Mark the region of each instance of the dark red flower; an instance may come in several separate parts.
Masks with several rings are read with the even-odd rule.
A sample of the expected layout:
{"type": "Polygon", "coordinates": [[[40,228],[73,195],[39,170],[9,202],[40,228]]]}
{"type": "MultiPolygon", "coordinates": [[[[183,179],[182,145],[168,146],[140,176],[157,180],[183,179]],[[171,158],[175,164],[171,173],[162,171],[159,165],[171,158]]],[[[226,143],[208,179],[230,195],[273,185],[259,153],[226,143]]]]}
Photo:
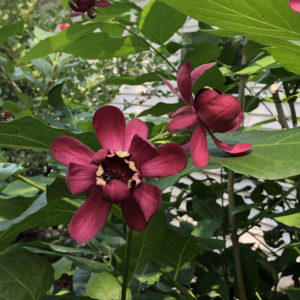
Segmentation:
{"type": "Polygon", "coordinates": [[[295,11],[295,12],[300,13],[300,0],[290,0],[289,3],[290,8],[295,11]]]}
{"type": "Polygon", "coordinates": [[[93,0],[71,0],[73,1],[69,2],[69,5],[72,10],[76,12],[77,13],[72,14],[72,16],[77,16],[82,14],[83,13],[87,12],[87,13],[90,18],[94,18],[95,17],[94,13],[95,11],[95,7],[100,7],[105,8],[109,6],[110,6],[110,2],[105,0],[99,0],[101,1],[93,0]]]}
{"type": "Polygon", "coordinates": [[[167,143],[157,148],[147,140],[148,132],[148,126],[142,121],[134,118],[126,125],[124,116],[118,108],[111,106],[104,106],[96,111],[93,124],[99,141],[103,148],[96,153],[76,139],[67,136],[59,137],[52,142],[51,153],[61,163],[68,166],[66,181],[72,194],[86,192],[88,198],[73,217],[69,225],[70,236],[81,242],[85,242],[91,239],[101,229],[109,214],[111,205],[115,203],[120,204],[125,222],[133,229],[139,231],[144,229],[151,218],[159,211],[161,204],[161,190],[154,185],[143,182],[141,178],[170,176],[183,170],[187,162],[185,151],[181,146],[173,143],[167,143]]]}
{"type": "Polygon", "coordinates": [[[6,119],[10,119],[8,118],[12,117],[12,114],[10,110],[8,109],[4,109],[2,112],[2,117],[6,119]]]}
{"type": "Polygon", "coordinates": [[[206,88],[199,91],[194,99],[192,91],[195,83],[200,76],[207,70],[214,66],[215,63],[204,64],[193,70],[190,61],[179,66],[177,77],[177,83],[179,94],[174,88],[165,78],[161,77],[172,91],[188,105],[171,112],[170,116],[172,119],[168,125],[168,130],[171,131],[181,130],[196,125],[197,126],[188,145],[191,153],[192,160],[197,167],[203,167],[207,166],[209,159],[209,155],[207,150],[206,131],[208,131],[217,147],[228,153],[235,155],[243,154],[252,148],[252,144],[229,144],[219,141],[213,134],[212,130],[216,132],[222,133],[236,130],[240,125],[243,119],[243,115],[239,101],[231,95],[224,94],[214,89],[206,88]]]}
{"type": "Polygon", "coordinates": [[[58,25],[58,26],[60,30],[63,30],[69,27],[71,26],[69,25],[71,24],[67,23],[62,24],[64,23],[58,25]]]}

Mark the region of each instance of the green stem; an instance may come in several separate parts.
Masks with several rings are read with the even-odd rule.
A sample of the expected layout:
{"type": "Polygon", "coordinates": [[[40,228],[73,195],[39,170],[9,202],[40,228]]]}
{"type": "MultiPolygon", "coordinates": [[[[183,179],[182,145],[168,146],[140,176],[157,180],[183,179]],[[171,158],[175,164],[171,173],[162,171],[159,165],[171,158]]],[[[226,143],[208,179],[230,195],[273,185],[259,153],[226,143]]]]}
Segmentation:
{"type": "Polygon", "coordinates": [[[27,178],[19,174],[14,174],[14,178],[15,177],[28,184],[40,190],[40,191],[44,191],[42,192],[46,191],[46,188],[42,186],[27,178]]]}
{"type": "Polygon", "coordinates": [[[122,291],[122,295],[121,300],[126,300],[126,296],[128,281],[128,275],[130,259],[131,244],[132,240],[132,235],[133,231],[128,227],[127,228],[127,239],[125,256],[124,261],[124,270],[123,274],[122,291]]]}
{"type": "MultiPolygon", "coordinates": [[[[19,174],[14,174],[14,178],[15,177],[24,182],[38,189],[43,192],[47,191],[45,187],[40,185],[29,179],[19,174]]],[[[79,209],[80,206],[81,205],[68,198],[64,197],[62,199],[63,201],[72,205],[79,209]]]]}
{"type": "Polygon", "coordinates": [[[152,264],[161,272],[166,279],[174,285],[177,289],[181,291],[181,293],[185,296],[187,300],[195,300],[197,299],[195,295],[191,291],[187,289],[175,280],[172,277],[159,263],[153,260],[151,260],[152,264]]]}
{"type": "Polygon", "coordinates": [[[133,35],[144,42],[148,46],[170,66],[175,73],[177,73],[177,71],[176,69],[162,53],[155,48],[148,42],[142,37],[138,35],[131,30],[127,28],[127,27],[122,24],[118,22],[115,22],[115,24],[121,27],[126,30],[133,35]]]}
{"type": "Polygon", "coordinates": [[[232,212],[235,206],[234,187],[234,173],[232,170],[228,170],[228,186],[227,193],[228,191],[229,211],[229,221],[231,229],[231,237],[235,267],[236,276],[239,293],[240,299],[243,300],[247,300],[245,286],[242,269],[240,253],[238,238],[237,232],[236,229],[235,216],[232,212]]]}

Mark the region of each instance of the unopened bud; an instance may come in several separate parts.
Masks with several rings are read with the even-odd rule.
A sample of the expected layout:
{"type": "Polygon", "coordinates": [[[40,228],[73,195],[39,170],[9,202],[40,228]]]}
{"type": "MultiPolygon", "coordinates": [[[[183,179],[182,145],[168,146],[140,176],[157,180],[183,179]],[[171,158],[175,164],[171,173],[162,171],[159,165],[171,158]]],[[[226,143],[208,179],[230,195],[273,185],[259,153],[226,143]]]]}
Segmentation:
{"type": "Polygon", "coordinates": [[[274,94],[278,91],[279,87],[277,84],[272,84],[270,87],[270,93],[273,94],[274,94]]]}
{"type": "Polygon", "coordinates": [[[6,119],[10,118],[12,115],[11,111],[8,109],[6,109],[2,111],[2,117],[6,119]]]}

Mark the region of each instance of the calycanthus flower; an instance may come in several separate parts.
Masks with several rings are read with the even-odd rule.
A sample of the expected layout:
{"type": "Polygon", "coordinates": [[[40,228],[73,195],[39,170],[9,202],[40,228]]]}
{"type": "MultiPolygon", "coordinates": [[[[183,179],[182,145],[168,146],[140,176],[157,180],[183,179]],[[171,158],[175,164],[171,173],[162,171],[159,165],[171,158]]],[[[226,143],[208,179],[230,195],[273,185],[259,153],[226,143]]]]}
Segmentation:
{"type": "Polygon", "coordinates": [[[168,131],[173,131],[185,129],[195,125],[196,128],[192,135],[191,139],[188,143],[188,148],[190,149],[192,160],[197,167],[203,167],[207,166],[209,160],[209,156],[207,148],[206,131],[207,130],[216,146],[225,152],[234,155],[240,155],[252,148],[252,144],[245,143],[243,144],[229,144],[222,142],[215,137],[212,131],[220,133],[236,130],[240,125],[243,119],[243,114],[239,101],[231,95],[223,94],[215,89],[205,88],[200,90],[194,98],[192,91],[194,84],[203,73],[215,65],[215,63],[210,63],[202,65],[193,70],[190,62],[180,65],[177,75],[177,83],[179,94],[175,89],[165,78],[161,77],[172,91],[176,95],[188,105],[171,112],[170,116],[172,119],[168,125],[168,131]]]}
{"type": "Polygon", "coordinates": [[[289,3],[290,8],[295,11],[295,12],[300,13],[300,0],[290,0],[289,3]]]}
{"type": "Polygon", "coordinates": [[[72,0],[72,1],[68,3],[71,9],[77,13],[75,13],[70,16],[78,16],[86,12],[90,18],[94,18],[95,17],[94,13],[95,9],[95,7],[100,7],[105,8],[109,6],[110,6],[110,2],[105,0],[95,1],[97,0],[72,0]]]}
{"type": "Polygon", "coordinates": [[[141,180],[145,177],[161,177],[173,175],[183,170],[187,162],[186,154],[182,147],[174,143],[167,143],[157,148],[147,140],[148,128],[144,122],[138,119],[133,119],[126,125],[124,116],[120,110],[113,106],[104,106],[97,110],[93,119],[93,123],[97,137],[103,148],[96,153],[76,139],[66,136],[58,137],[52,142],[51,151],[54,158],[68,167],[66,179],[68,187],[72,194],[86,192],[87,199],[74,215],[69,225],[69,234],[78,241],[85,242],[91,239],[101,229],[109,214],[112,204],[120,204],[123,216],[128,226],[137,231],[145,229],[149,220],[159,211],[161,204],[161,190],[154,185],[146,183],[141,180]]]}

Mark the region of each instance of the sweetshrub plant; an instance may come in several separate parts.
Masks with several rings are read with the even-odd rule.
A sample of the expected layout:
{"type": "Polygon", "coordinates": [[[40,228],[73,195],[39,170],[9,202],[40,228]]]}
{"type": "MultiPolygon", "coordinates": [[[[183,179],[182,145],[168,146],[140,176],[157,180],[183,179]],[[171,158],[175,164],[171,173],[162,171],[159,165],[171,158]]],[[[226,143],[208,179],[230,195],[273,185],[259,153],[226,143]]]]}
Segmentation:
{"type": "Polygon", "coordinates": [[[0,104],[1,110],[0,139],[0,298],[5,300],[104,299],[204,299],[300,299],[299,262],[300,133],[298,128],[297,101],[300,82],[300,29],[299,1],[277,0],[253,0],[245,4],[238,0],[149,0],[142,9],[134,0],[68,1],[3,1],[0,5],[0,104]],[[122,85],[145,86],[136,103],[124,98],[120,93],[122,85]],[[248,119],[265,111],[265,121],[248,126],[248,119]],[[134,107],[156,98],[160,99],[150,106],[139,106],[140,114],[134,113],[134,107]],[[185,34],[186,23],[192,21],[198,30],[185,34]]]}

